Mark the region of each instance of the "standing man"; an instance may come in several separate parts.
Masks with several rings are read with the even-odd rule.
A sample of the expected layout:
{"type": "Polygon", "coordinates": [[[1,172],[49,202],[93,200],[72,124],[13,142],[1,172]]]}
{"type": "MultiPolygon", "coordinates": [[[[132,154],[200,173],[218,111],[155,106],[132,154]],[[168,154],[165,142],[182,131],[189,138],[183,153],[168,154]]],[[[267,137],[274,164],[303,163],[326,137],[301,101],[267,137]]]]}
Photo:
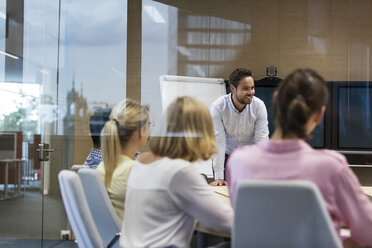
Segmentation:
{"type": "Polygon", "coordinates": [[[263,138],[268,138],[269,133],[268,129],[267,112],[264,102],[258,98],[254,96],[255,90],[254,80],[250,70],[243,68],[238,68],[231,73],[229,80],[231,93],[220,97],[214,101],[211,108],[211,112],[218,150],[217,154],[213,159],[214,181],[209,185],[216,186],[226,185],[224,174],[225,163],[230,153],[236,148],[240,146],[254,144],[263,138]]]}

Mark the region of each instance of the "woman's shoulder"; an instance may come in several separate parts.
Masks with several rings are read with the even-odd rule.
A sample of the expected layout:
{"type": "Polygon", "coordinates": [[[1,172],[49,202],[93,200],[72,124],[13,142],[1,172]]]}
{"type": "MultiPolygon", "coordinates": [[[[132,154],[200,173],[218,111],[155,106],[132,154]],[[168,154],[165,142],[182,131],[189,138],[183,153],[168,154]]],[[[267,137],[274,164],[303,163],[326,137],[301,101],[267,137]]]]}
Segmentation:
{"type": "Polygon", "coordinates": [[[163,169],[161,170],[175,171],[179,170],[190,165],[191,163],[185,160],[181,159],[175,159],[167,157],[163,157],[157,156],[150,152],[146,153],[145,153],[138,158],[137,163],[140,165],[156,168],[158,167],[163,169]]]}
{"type": "Polygon", "coordinates": [[[262,157],[262,154],[257,145],[245,145],[247,146],[242,146],[235,149],[229,156],[227,162],[227,166],[230,170],[233,168],[237,170],[240,170],[237,168],[241,168],[254,164],[256,164],[256,161],[260,161],[262,157]]]}
{"type": "Polygon", "coordinates": [[[246,145],[238,147],[234,150],[233,151],[230,155],[231,156],[244,156],[242,157],[250,156],[249,154],[253,153],[256,154],[260,148],[259,147],[257,144],[252,144],[254,145],[246,145]]]}
{"type": "Polygon", "coordinates": [[[325,149],[321,149],[319,150],[314,150],[314,154],[321,157],[322,159],[326,159],[330,162],[341,165],[347,165],[348,163],[346,157],[342,154],[336,151],[332,150],[325,149]]]}
{"type": "Polygon", "coordinates": [[[337,178],[337,175],[339,175],[346,169],[348,169],[348,163],[344,155],[336,151],[325,149],[314,149],[307,154],[306,153],[304,158],[309,162],[305,163],[311,168],[321,171],[325,178],[327,175],[333,178],[337,178]]]}
{"type": "Polygon", "coordinates": [[[126,156],[121,155],[119,161],[119,163],[114,172],[114,176],[122,174],[128,174],[132,168],[134,163],[134,160],[126,156]]]}
{"type": "Polygon", "coordinates": [[[145,187],[154,189],[158,188],[167,189],[170,184],[174,179],[178,175],[183,174],[179,172],[183,172],[186,167],[191,167],[189,162],[179,159],[172,159],[167,157],[163,157],[155,161],[150,162],[144,158],[137,160],[134,164],[129,177],[129,182],[132,186],[145,187]],[[149,162],[145,164],[144,161],[149,162]]]}
{"type": "Polygon", "coordinates": [[[191,166],[191,162],[181,159],[175,159],[167,157],[164,157],[161,162],[163,167],[172,172],[175,173],[185,168],[189,168],[191,166]]]}
{"type": "Polygon", "coordinates": [[[100,162],[96,169],[100,174],[104,175],[105,174],[105,170],[103,162],[100,162]]]}
{"type": "Polygon", "coordinates": [[[138,161],[140,163],[144,164],[148,164],[160,159],[162,158],[155,155],[151,152],[146,152],[142,154],[137,157],[136,161],[138,161]]]}

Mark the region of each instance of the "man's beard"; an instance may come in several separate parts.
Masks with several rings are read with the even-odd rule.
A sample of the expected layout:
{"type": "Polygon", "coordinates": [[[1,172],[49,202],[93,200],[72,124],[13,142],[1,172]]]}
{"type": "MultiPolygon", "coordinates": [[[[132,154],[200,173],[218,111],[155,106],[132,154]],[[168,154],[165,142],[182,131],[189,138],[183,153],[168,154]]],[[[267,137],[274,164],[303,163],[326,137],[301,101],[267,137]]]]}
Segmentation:
{"type": "Polygon", "coordinates": [[[244,105],[249,104],[252,102],[253,96],[254,95],[250,95],[251,100],[248,102],[247,102],[244,100],[245,96],[244,96],[240,98],[237,96],[236,98],[239,103],[244,105]]]}

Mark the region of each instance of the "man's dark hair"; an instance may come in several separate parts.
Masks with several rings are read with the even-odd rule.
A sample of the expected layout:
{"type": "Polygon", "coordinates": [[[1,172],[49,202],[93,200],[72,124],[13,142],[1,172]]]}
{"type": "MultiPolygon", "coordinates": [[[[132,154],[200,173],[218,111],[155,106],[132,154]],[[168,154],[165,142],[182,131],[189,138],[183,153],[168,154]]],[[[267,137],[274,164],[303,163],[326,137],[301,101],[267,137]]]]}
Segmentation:
{"type": "Polygon", "coordinates": [[[230,85],[232,85],[236,88],[237,88],[240,81],[245,77],[253,77],[251,70],[250,70],[243,68],[237,68],[230,74],[229,81],[230,85]]]}
{"type": "Polygon", "coordinates": [[[105,124],[109,119],[110,114],[112,109],[110,108],[98,108],[90,118],[89,124],[90,126],[91,137],[93,142],[94,148],[100,148],[101,146],[100,138],[101,136],[101,132],[105,124]]]}

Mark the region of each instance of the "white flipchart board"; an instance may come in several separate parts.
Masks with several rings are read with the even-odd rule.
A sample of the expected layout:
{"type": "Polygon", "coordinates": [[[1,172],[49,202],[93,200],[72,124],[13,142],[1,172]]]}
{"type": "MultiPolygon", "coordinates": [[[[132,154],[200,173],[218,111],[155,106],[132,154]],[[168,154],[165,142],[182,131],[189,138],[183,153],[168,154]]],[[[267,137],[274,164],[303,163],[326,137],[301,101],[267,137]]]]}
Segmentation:
{"type": "MultiPolygon", "coordinates": [[[[226,89],[225,84],[223,79],[217,78],[188,77],[183,76],[163,75],[159,77],[160,81],[160,85],[162,105],[162,109],[163,113],[164,113],[169,104],[176,98],[180,96],[191,96],[196,98],[205,104],[209,110],[214,101],[219,97],[226,94],[226,89]]],[[[213,177],[212,164],[211,160],[206,161],[202,161],[198,162],[197,167],[199,172],[204,174],[211,178],[213,177]]]]}

